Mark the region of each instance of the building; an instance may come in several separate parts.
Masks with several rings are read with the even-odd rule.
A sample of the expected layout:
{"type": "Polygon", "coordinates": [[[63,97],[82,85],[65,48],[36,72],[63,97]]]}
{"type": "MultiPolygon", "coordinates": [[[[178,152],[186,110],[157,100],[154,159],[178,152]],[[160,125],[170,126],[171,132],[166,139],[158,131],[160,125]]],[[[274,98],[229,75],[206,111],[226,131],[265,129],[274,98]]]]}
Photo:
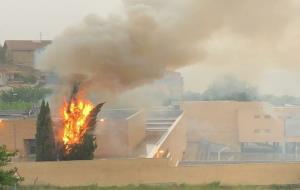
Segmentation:
{"type": "Polygon", "coordinates": [[[42,52],[46,46],[52,42],[48,40],[37,41],[23,40],[6,40],[3,47],[4,49],[5,60],[6,64],[3,64],[0,68],[0,85],[6,88],[10,87],[31,86],[29,85],[44,84],[45,82],[45,73],[41,73],[41,72],[34,68],[36,56],[42,52]]]}
{"type": "Polygon", "coordinates": [[[51,41],[47,40],[38,41],[22,40],[6,40],[4,43],[5,56],[7,64],[17,65],[25,67],[34,67],[35,56],[42,51],[45,47],[51,43],[51,41]]]}
{"type": "Polygon", "coordinates": [[[31,157],[35,152],[35,146],[34,142],[35,136],[35,130],[36,120],[32,118],[28,118],[24,117],[20,114],[12,114],[8,115],[4,116],[4,115],[1,116],[0,125],[0,135],[1,133],[0,144],[6,145],[7,149],[11,151],[19,150],[19,156],[20,158],[31,157]]]}
{"type": "MultiPolygon", "coordinates": [[[[173,110],[160,110],[158,114],[154,114],[158,111],[154,111],[148,114],[140,110],[128,109],[114,109],[112,110],[103,110],[100,114],[95,132],[97,147],[95,154],[95,159],[104,158],[170,158],[172,164],[177,164],[181,161],[185,147],[185,127],[179,122],[182,117],[182,112],[176,112],[175,115],[173,110]],[[147,114],[151,115],[151,118],[147,118],[147,114]],[[155,121],[155,127],[153,127],[153,121],[155,121]],[[167,126],[165,121],[166,119],[168,121],[167,126]],[[171,118],[168,116],[172,116],[172,121],[171,118]]],[[[0,144],[3,144],[7,146],[8,150],[13,151],[17,150],[19,154],[18,160],[34,160],[35,154],[35,148],[36,118],[25,117],[21,114],[1,114],[0,131],[0,144]]],[[[60,118],[54,118],[54,128],[59,128],[60,118]]]]}
{"type": "Polygon", "coordinates": [[[298,149],[300,137],[300,107],[294,106],[274,107],[270,104],[261,102],[247,102],[225,101],[198,101],[194,102],[183,102],[183,108],[184,116],[183,121],[185,122],[187,130],[187,148],[184,160],[220,160],[220,153],[225,160],[260,160],[297,159],[299,153],[298,149]]]}
{"type": "MultiPolygon", "coordinates": [[[[103,110],[100,114],[95,134],[97,138],[98,147],[95,153],[95,158],[167,158],[171,160],[174,165],[181,163],[193,161],[254,161],[261,160],[266,161],[283,160],[298,160],[299,156],[300,128],[300,107],[295,106],[275,107],[267,103],[257,102],[215,101],[182,102],[182,110],[168,107],[153,108],[149,111],[145,111],[132,109],[117,109],[103,110]]],[[[16,117],[2,118],[0,133],[2,138],[0,138],[0,144],[6,144],[9,150],[19,150],[21,156],[25,158],[30,157],[34,150],[35,118],[16,117]]]]}

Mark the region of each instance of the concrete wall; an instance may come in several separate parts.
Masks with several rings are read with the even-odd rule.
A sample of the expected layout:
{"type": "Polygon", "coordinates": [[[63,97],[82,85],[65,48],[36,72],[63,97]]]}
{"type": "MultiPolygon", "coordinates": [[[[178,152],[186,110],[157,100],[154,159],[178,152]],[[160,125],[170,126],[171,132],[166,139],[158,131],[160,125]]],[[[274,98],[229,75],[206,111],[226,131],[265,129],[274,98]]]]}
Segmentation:
{"type": "Polygon", "coordinates": [[[0,144],[2,144],[6,145],[8,150],[13,151],[18,150],[20,154],[21,157],[25,156],[26,152],[26,150],[24,144],[24,139],[35,139],[36,127],[36,120],[34,119],[28,118],[22,119],[24,118],[16,118],[18,119],[8,120],[1,120],[0,125],[0,144]]]}
{"type": "Polygon", "coordinates": [[[128,118],[127,117],[128,129],[128,150],[131,155],[136,148],[142,141],[145,137],[146,133],[145,131],[146,127],[146,117],[144,112],[142,111],[140,111],[133,115],[128,118]]]}
{"type": "Polygon", "coordinates": [[[247,164],[207,165],[200,165],[189,167],[173,167],[169,166],[168,160],[160,159],[128,159],[126,160],[103,160],[81,161],[49,162],[39,162],[41,163],[28,162],[19,163],[11,165],[19,168],[19,174],[25,177],[24,184],[30,185],[35,184],[48,184],[60,186],[75,186],[97,184],[101,186],[105,186],[135,184],[164,183],[172,183],[203,184],[217,181],[227,185],[260,185],[283,184],[293,184],[300,183],[300,163],[247,164]]]}
{"type": "Polygon", "coordinates": [[[97,158],[102,157],[122,157],[120,156],[126,157],[128,154],[128,145],[127,147],[128,141],[128,124],[126,120],[122,119],[115,119],[113,120],[107,119],[99,125],[96,129],[96,142],[98,146],[95,152],[95,157],[97,158]]]}
{"type": "Polygon", "coordinates": [[[183,121],[184,114],[180,115],[175,122],[172,127],[173,127],[167,135],[163,142],[159,148],[159,150],[162,150],[166,152],[166,154],[170,154],[169,155],[168,159],[170,160],[170,164],[174,166],[175,166],[182,160],[184,153],[186,149],[186,127],[184,124],[184,119],[183,121]]]}
{"type": "Polygon", "coordinates": [[[145,127],[146,119],[144,114],[142,111],[133,115],[129,118],[110,119],[106,119],[102,122],[98,122],[98,126],[96,129],[97,143],[99,147],[95,150],[95,157],[130,157],[137,146],[145,137],[145,127]]]}
{"type": "Polygon", "coordinates": [[[268,112],[262,109],[242,109],[244,110],[239,110],[238,118],[239,134],[239,141],[242,142],[263,142],[261,143],[270,142],[280,142],[283,140],[284,136],[284,127],[283,120],[279,118],[275,115],[268,112]]]}
{"type": "MultiPolygon", "coordinates": [[[[238,148],[240,142],[282,142],[284,137],[284,119],[295,116],[300,116],[300,107],[274,107],[268,103],[260,102],[246,102],[224,101],[194,101],[192,102],[183,102],[183,108],[186,120],[184,124],[187,128],[188,142],[195,143],[202,139],[205,139],[211,142],[222,144],[224,144],[232,148],[238,148]]],[[[294,136],[292,137],[286,137],[286,142],[300,142],[300,136],[294,136]]]]}
{"type": "Polygon", "coordinates": [[[14,64],[19,64],[33,67],[34,57],[34,51],[10,51],[8,54],[8,62],[14,64]]]}
{"type": "Polygon", "coordinates": [[[258,107],[262,103],[254,102],[246,102],[224,101],[193,101],[189,102],[184,102],[183,105],[184,116],[185,124],[187,128],[187,137],[188,141],[193,142],[203,139],[216,143],[224,144],[234,149],[239,149],[238,126],[238,110],[244,108],[249,108],[249,109],[258,107]]]}

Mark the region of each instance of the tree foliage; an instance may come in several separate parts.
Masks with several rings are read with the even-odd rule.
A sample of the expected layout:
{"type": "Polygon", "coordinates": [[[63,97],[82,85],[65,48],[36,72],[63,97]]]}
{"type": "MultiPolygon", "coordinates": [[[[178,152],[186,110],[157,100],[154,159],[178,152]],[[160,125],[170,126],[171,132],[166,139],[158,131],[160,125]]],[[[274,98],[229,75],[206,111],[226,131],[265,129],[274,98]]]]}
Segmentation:
{"type": "Polygon", "coordinates": [[[17,168],[4,169],[5,166],[10,162],[12,157],[15,156],[16,153],[8,152],[5,146],[1,144],[0,149],[0,188],[3,186],[16,184],[17,183],[23,180],[23,178],[17,175],[17,168]]]}
{"type": "Polygon", "coordinates": [[[52,90],[43,88],[35,87],[21,87],[19,88],[15,88],[8,91],[2,91],[2,92],[0,96],[1,100],[5,102],[37,102],[44,98],[46,98],[44,97],[52,92],[50,91],[52,90]]]}
{"type": "Polygon", "coordinates": [[[16,80],[23,81],[23,82],[28,84],[32,84],[36,83],[38,79],[37,78],[35,75],[29,75],[19,74],[15,74],[14,79],[16,80]]]}
{"type": "Polygon", "coordinates": [[[213,101],[222,100],[245,101],[259,101],[268,102],[272,104],[277,106],[292,105],[300,105],[300,97],[298,97],[287,95],[277,96],[279,95],[265,94],[259,94],[256,88],[248,84],[247,82],[239,80],[231,76],[226,76],[222,78],[215,81],[210,85],[208,87],[203,93],[187,91],[184,95],[184,100],[193,101],[213,101]]]}
{"type": "Polygon", "coordinates": [[[258,94],[256,88],[243,81],[241,81],[231,76],[226,76],[221,79],[214,81],[201,96],[202,100],[225,100],[246,101],[250,101],[257,100],[258,98],[258,94]]]}
{"type": "Polygon", "coordinates": [[[0,108],[1,112],[3,110],[28,110],[32,108],[33,104],[29,102],[8,102],[0,101],[0,108]]]}
{"type": "Polygon", "coordinates": [[[52,161],[56,160],[56,154],[55,139],[53,130],[52,125],[51,115],[49,105],[50,104],[46,103],[43,99],[37,121],[36,142],[36,161],[52,161]]]}
{"type": "Polygon", "coordinates": [[[80,144],[75,144],[71,145],[71,151],[66,153],[65,151],[64,153],[64,146],[60,146],[63,148],[60,151],[60,156],[62,160],[92,160],[94,157],[94,152],[97,148],[96,139],[94,132],[96,125],[97,116],[101,109],[104,104],[105,103],[100,103],[92,109],[92,110],[89,114],[87,122],[88,129],[86,133],[84,135],[80,144]]]}
{"type": "Polygon", "coordinates": [[[4,64],[5,62],[5,52],[4,48],[0,45],[0,64],[4,64]]]}

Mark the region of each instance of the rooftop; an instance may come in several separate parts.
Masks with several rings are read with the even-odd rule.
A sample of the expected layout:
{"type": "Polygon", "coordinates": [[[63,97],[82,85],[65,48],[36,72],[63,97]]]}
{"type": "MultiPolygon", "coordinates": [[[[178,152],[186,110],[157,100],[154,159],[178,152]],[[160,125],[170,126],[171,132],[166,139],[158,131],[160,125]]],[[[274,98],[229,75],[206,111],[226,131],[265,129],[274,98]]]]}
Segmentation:
{"type": "Polygon", "coordinates": [[[4,43],[4,48],[6,48],[10,50],[30,51],[36,50],[37,49],[42,48],[50,44],[52,42],[49,40],[36,41],[26,40],[6,40],[4,43]]]}

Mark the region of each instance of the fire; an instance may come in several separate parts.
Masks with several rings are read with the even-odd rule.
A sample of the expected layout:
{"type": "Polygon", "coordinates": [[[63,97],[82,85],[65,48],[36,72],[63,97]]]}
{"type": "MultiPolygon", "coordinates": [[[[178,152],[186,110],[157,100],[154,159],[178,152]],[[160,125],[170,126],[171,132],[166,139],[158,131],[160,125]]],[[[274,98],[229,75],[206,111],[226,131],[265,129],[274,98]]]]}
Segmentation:
{"type": "Polygon", "coordinates": [[[70,149],[70,145],[76,144],[80,144],[82,140],[82,138],[86,132],[89,126],[88,127],[87,121],[89,114],[93,108],[93,106],[89,101],[77,98],[72,98],[69,102],[65,102],[64,106],[63,107],[63,124],[64,126],[63,131],[63,135],[62,140],[65,146],[67,153],[70,149]]]}

